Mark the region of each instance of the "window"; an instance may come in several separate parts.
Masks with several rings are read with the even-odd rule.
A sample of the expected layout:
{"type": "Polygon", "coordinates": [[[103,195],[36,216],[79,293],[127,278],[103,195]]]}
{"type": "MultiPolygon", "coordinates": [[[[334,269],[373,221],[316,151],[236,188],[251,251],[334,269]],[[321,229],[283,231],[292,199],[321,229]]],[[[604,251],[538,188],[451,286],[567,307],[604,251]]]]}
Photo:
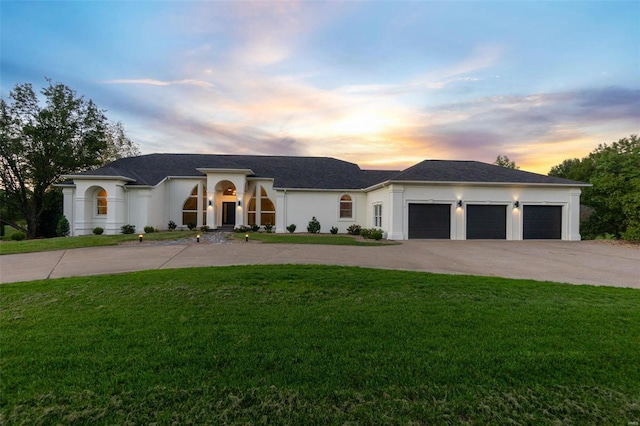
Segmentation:
{"type": "Polygon", "coordinates": [[[107,213],[107,194],[106,190],[102,189],[97,193],[97,214],[100,215],[106,215],[107,213]]]}
{"type": "Polygon", "coordinates": [[[342,195],[340,199],[340,208],[339,217],[343,219],[348,218],[352,218],[353,216],[352,212],[353,214],[352,208],[353,210],[353,205],[351,197],[348,195],[342,195]]]}
{"type": "Polygon", "coordinates": [[[268,224],[275,225],[275,207],[272,201],[268,198],[266,190],[262,187],[257,185],[252,194],[248,207],[248,225],[264,225],[268,224]],[[260,188],[260,195],[259,199],[257,198],[258,188],[260,188]],[[258,211],[260,222],[257,222],[258,216],[258,211]]]}
{"type": "MultiPolygon", "coordinates": [[[[190,224],[194,226],[198,226],[198,185],[196,185],[191,192],[189,196],[186,200],[183,205],[183,213],[182,224],[186,226],[190,224]]],[[[206,189],[203,185],[202,202],[202,225],[206,225],[206,220],[207,196],[206,189]]]]}
{"type": "Polygon", "coordinates": [[[261,224],[264,225],[268,224],[275,225],[275,207],[272,201],[269,199],[265,190],[262,186],[261,188],[261,224]]]}
{"type": "Polygon", "coordinates": [[[382,227],[382,204],[375,204],[374,207],[374,227],[382,227]]]}

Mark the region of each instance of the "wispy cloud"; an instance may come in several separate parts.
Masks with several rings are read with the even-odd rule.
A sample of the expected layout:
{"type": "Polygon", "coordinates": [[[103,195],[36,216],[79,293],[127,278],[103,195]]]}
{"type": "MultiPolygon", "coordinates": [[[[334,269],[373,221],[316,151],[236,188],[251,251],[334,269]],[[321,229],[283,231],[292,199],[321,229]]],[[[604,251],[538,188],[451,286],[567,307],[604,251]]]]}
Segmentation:
{"type": "Polygon", "coordinates": [[[164,81],[153,79],[115,79],[111,80],[100,81],[101,83],[108,84],[131,84],[140,85],[163,86],[174,86],[178,85],[195,86],[206,88],[214,88],[213,84],[205,81],[190,79],[176,80],[168,81],[164,81]]]}

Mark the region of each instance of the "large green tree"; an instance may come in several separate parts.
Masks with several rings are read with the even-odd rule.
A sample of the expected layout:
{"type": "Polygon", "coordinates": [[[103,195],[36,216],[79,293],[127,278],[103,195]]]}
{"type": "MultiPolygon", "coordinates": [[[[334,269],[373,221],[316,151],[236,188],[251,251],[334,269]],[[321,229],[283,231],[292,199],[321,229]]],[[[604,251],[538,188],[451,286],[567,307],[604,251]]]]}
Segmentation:
{"type": "Polygon", "coordinates": [[[601,235],[610,234],[616,237],[631,240],[640,240],[640,140],[636,134],[609,144],[601,144],[586,157],[579,159],[569,159],[551,169],[549,175],[592,183],[593,187],[583,189],[582,203],[594,210],[583,225],[583,234],[588,238],[594,238],[601,235]]]}
{"type": "MultiPolygon", "coordinates": [[[[137,146],[126,138],[121,123],[110,123],[103,112],[91,100],[87,100],[65,85],[48,81],[48,86],[42,89],[42,103],[30,83],[17,84],[6,99],[0,100],[0,184],[4,192],[3,203],[19,211],[10,216],[20,216],[27,224],[26,230],[29,239],[46,233],[41,228],[44,214],[50,216],[51,211],[59,211],[61,206],[52,206],[53,201],[59,204],[60,197],[55,195],[53,185],[61,180],[61,175],[78,172],[97,167],[120,157],[139,154],[137,146]]],[[[20,228],[14,221],[11,226],[20,228]]]]}

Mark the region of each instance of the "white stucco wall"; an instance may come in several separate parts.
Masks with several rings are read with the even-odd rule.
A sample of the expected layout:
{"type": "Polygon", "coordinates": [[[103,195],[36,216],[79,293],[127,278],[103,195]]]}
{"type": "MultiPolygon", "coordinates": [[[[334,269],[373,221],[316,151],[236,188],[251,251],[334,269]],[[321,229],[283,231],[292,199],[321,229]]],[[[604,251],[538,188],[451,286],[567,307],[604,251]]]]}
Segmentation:
{"type": "Polygon", "coordinates": [[[296,232],[306,232],[309,221],[315,216],[321,225],[321,233],[329,233],[332,227],[337,227],[340,233],[346,233],[347,228],[354,223],[363,225],[366,221],[366,194],[358,191],[322,191],[278,190],[276,198],[276,233],[287,233],[286,227],[291,224],[297,224],[296,232]],[[353,217],[348,219],[339,217],[340,199],[345,194],[351,196],[353,204],[353,217]]]}

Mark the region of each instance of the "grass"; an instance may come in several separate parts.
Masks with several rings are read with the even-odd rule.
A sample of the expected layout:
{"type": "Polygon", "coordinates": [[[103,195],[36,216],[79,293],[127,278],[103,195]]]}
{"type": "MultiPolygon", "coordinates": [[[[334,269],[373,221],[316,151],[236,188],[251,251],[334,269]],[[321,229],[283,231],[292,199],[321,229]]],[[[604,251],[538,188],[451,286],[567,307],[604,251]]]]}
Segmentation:
{"type": "MultiPolygon", "coordinates": [[[[100,246],[116,245],[126,242],[138,240],[138,233],[125,235],[92,235],[71,237],[40,239],[20,241],[0,241],[0,255],[36,252],[100,246]]],[[[364,241],[352,236],[344,235],[316,234],[300,234],[294,235],[266,233],[250,233],[250,239],[270,243],[311,244],[345,245],[364,246],[375,246],[397,244],[386,241],[364,241]]],[[[193,231],[166,231],[144,234],[144,241],[154,241],[171,240],[185,238],[193,238],[199,232],[193,231]]],[[[245,233],[233,233],[235,239],[245,239],[245,233]]]]}
{"type": "MultiPolygon", "coordinates": [[[[0,255],[58,250],[102,246],[117,245],[125,242],[138,240],[138,233],[133,234],[103,235],[91,235],[71,237],[64,237],[41,239],[18,241],[4,241],[0,242],[0,255]]],[[[195,231],[164,231],[144,234],[144,241],[154,241],[171,240],[183,238],[192,238],[198,233],[195,231]]]]}
{"type": "Polygon", "coordinates": [[[0,424],[296,424],[632,424],[640,419],[640,291],[630,289],[567,285],[488,277],[454,276],[346,267],[274,265],[151,271],[109,276],[74,278],[3,285],[0,294],[1,356],[0,424]]]}
{"type": "MultiPolygon", "coordinates": [[[[400,244],[396,242],[368,240],[363,240],[357,237],[348,235],[318,234],[282,234],[255,232],[248,232],[250,240],[257,240],[265,243],[282,244],[314,244],[337,245],[364,246],[377,246],[393,244],[400,244]]],[[[244,240],[246,233],[233,233],[234,238],[244,240]]]]}

